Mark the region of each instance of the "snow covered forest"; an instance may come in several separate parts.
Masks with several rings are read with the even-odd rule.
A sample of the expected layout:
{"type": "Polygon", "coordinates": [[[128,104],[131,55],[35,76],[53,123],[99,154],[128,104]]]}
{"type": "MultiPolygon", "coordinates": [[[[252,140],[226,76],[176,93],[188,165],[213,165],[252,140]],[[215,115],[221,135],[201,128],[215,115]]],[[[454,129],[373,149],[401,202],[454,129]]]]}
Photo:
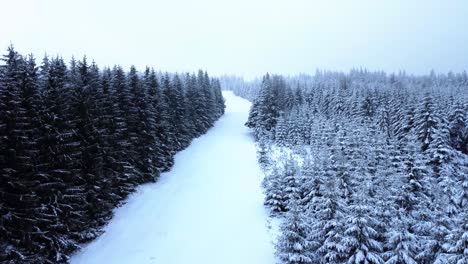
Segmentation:
{"type": "Polygon", "coordinates": [[[200,71],[196,74],[160,74],[150,67],[139,73],[134,66],[128,72],[119,66],[101,69],[94,63],[89,63],[85,57],[81,60],[72,59],[67,65],[61,57],[45,57],[39,67],[32,56],[21,55],[10,46],[0,65],[0,263],[67,263],[70,255],[82,245],[100,235],[102,228],[112,216],[112,212],[140,184],[157,181],[159,174],[172,168],[174,155],[188,146],[192,139],[205,133],[224,112],[224,103],[219,80],[210,78],[206,72],[200,71]]]}
{"type": "Polygon", "coordinates": [[[265,172],[265,205],[270,209],[272,216],[281,218],[281,233],[276,242],[278,256],[282,263],[407,263],[444,263],[459,264],[468,263],[468,75],[464,72],[460,74],[437,74],[433,72],[425,76],[412,76],[404,73],[392,74],[362,70],[353,70],[348,73],[319,71],[313,76],[286,77],[266,74],[261,81],[244,82],[241,78],[225,77],[221,81],[236,94],[254,101],[246,125],[251,128],[258,144],[258,158],[265,172]]]}

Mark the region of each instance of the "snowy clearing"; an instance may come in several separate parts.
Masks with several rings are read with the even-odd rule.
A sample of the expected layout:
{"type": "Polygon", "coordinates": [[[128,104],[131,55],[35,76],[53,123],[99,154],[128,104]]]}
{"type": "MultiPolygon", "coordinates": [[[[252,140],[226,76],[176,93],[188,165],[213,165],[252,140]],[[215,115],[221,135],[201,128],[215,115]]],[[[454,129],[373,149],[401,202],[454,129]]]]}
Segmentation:
{"type": "Polygon", "coordinates": [[[261,187],[262,173],[257,163],[255,146],[248,129],[244,126],[250,106],[249,102],[228,92],[223,92],[226,102],[226,113],[208,133],[193,141],[187,149],[176,155],[174,168],[169,172],[163,174],[158,182],[140,187],[136,193],[130,197],[125,205],[117,209],[114,217],[106,228],[103,235],[88,245],[71,259],[71,263],[77,264],[108,263],[167,263],[196,263],[270,264],[275,263],[274,252],[271,235],[267,226],[267,213],[263,206],[263,195],[261,187]]]}

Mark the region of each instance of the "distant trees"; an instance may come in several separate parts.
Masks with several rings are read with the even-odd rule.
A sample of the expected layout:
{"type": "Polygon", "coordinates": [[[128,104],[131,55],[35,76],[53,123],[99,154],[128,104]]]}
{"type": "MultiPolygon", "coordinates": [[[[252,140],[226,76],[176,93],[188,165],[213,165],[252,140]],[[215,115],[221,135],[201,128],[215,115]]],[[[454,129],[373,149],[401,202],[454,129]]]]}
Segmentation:
{"type": "Polygon", "coordinates": [[[112,209],[121,203],[139,184],[157,180],[159,174],[172,166],[174,154],[188,146],[192,139],[206,132],[224,112],[224,104],[218,80],[209,78],[206,72],[181,76],[167,74],[160,76],[152,69],[148,68],[142,73],[132,66],[127,74],[120,66],[100,70],[94,62],[89,63],[86,58],[79,60],[72,59],[68,66],[61,57],[51,58],[46,56],[38,68],[32,56],[24,56],[9,47],[0,67],[0,263],[66,263],[70,254],[82,243],[92,240],[101,233],[101,227],[112,217],[112,209]]]}
{"type": "Polygon", "coordinates": [[[266,75],[261,83],[240,85],[238,79],[236,87],[255,87],[256,92],[239,91],[238,94],[256,94],[247,123],[262,149],[284,150],[294,154],[269,156],[261,151],[259,158],[272,161],[263,165],[267,174],[264,182],[266,199],[265,204],[276,215],[284,215],[285,224],[278,242],[278,254],[284,263],[300,263],[285,257],[300,253],[290,248],[293,233],[303,237],[301,256],[306,256],[316,263],[466,263],[465,223],[468,212],[468,189],[467,120],[468,84],[465,73],[457,74],[422,76],[409,76],[403,73],[388,76],[382,72],[369,72],[365,70],[353,70],[349,74],[318,71],[315,76],[282,77],[266,75]],[[296,230],[291,234],[291,228],[297,225],[298,218],[304,223],[306,235],[296,230]],[[297,190],[298,202],[292,205],[288,193],[292,189],[297,190]],[[299,164],[292,174],[286,165],[291,162],[299,164]],[[295,214],[288,212],[294,206],[295,214]]]}
{"type": "Polygon", "coordinates": [[[281,106],[284,102],[279,99],[281,95],[281,91],[284,91],[285,85],[284,80],[278,76],[271,77],[267,74],[263,80],[259,95],[254,102],[250,112],[249,118],[246,124],[249,128],[254,128],[254,134],[256,138],[265,137],[274,137],[274,129],[277,123],[280,113],[281,106]]]}

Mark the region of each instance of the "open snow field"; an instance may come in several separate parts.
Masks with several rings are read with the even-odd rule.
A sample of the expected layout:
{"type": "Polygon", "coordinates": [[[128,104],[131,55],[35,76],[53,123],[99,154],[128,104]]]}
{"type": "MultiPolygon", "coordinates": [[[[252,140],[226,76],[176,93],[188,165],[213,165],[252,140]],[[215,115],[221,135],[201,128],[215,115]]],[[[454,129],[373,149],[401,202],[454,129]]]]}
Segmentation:
{"type": "Polygon", "coordinates": [[[219,264],[271,264],[275,262],[272,239],[267,227],[267,213],[263,206],[263,196],[261,188],[262,173],[257,163],[254,142],[244,124],[247,120],[250,103],[242,98],[234,96],[231,92],[223,92],[226,102],[226,112],[208,133],[193,141],[189,147],[176,155],[174,168],[169,172],[163,174],[158,182],[140,187],[136,193],[130,197],[125,205],[115,211],[115,215],[102,236],[91,243],[73,257],[70,263],[77,264],[127,263],[190,264],[219,264]]]}

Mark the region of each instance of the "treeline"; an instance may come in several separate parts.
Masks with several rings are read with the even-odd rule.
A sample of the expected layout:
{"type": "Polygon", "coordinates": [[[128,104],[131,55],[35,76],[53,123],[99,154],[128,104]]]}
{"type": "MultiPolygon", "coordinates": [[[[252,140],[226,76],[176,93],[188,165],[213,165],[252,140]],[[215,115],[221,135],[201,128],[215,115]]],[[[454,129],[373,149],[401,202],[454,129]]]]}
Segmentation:
{"type": "Polygon", "coordinates": [[[102,226],[112,217],[112,209],[119,205],[139,184],[156,181],[160,173],[169,170],[172,166],[175,153],[187,147],[192,139],[205,133],[224,112],[224,103],[218,79],[211,79],[206,72],[199,71],[197,75],[159,74],[147,67],[142,74],[133,67],[127,72],[119,66],[100,70],[96,64],[87,62],[86,57],[77,61],[72,59],[68,66],[61,57],[51,58],[45,57],[38,68],[32,56],[23,56],[10,47],[0,67],[0,263],[58,263],[67,262],[70,254],[79,248],[79,244],[92,240],[100,234],[102,226]]]}
{"type": "Polygon", "coordinates": [[[318,72],[316,76],[292,80],[277,76],[265,76],[247,122],[259,142],[260,161],[269,172],[265,180],[266,204],[274,214],[284,216],[284,222],[277,245],[278,256],[285,263],[468,263],[468,77],[466,73],[442,75],[431,74],[427,76],[387,75],[381,72],[353,71],[348,74],[318,72]],[[273,157],[268,153],[279,148],[293,150],[294,154],[273,157]]]}
{"type": "Polygon", "coordinates": [[[233,91],[234,94],[250,101],[252,101],[256,98],[259,91],[260,86],[261,82],[261,79],[255,79],[251,81],[247,82],[241,77],[228,75],[224,75],[219,78],[221,85],[224,89],[233,91]]]}

